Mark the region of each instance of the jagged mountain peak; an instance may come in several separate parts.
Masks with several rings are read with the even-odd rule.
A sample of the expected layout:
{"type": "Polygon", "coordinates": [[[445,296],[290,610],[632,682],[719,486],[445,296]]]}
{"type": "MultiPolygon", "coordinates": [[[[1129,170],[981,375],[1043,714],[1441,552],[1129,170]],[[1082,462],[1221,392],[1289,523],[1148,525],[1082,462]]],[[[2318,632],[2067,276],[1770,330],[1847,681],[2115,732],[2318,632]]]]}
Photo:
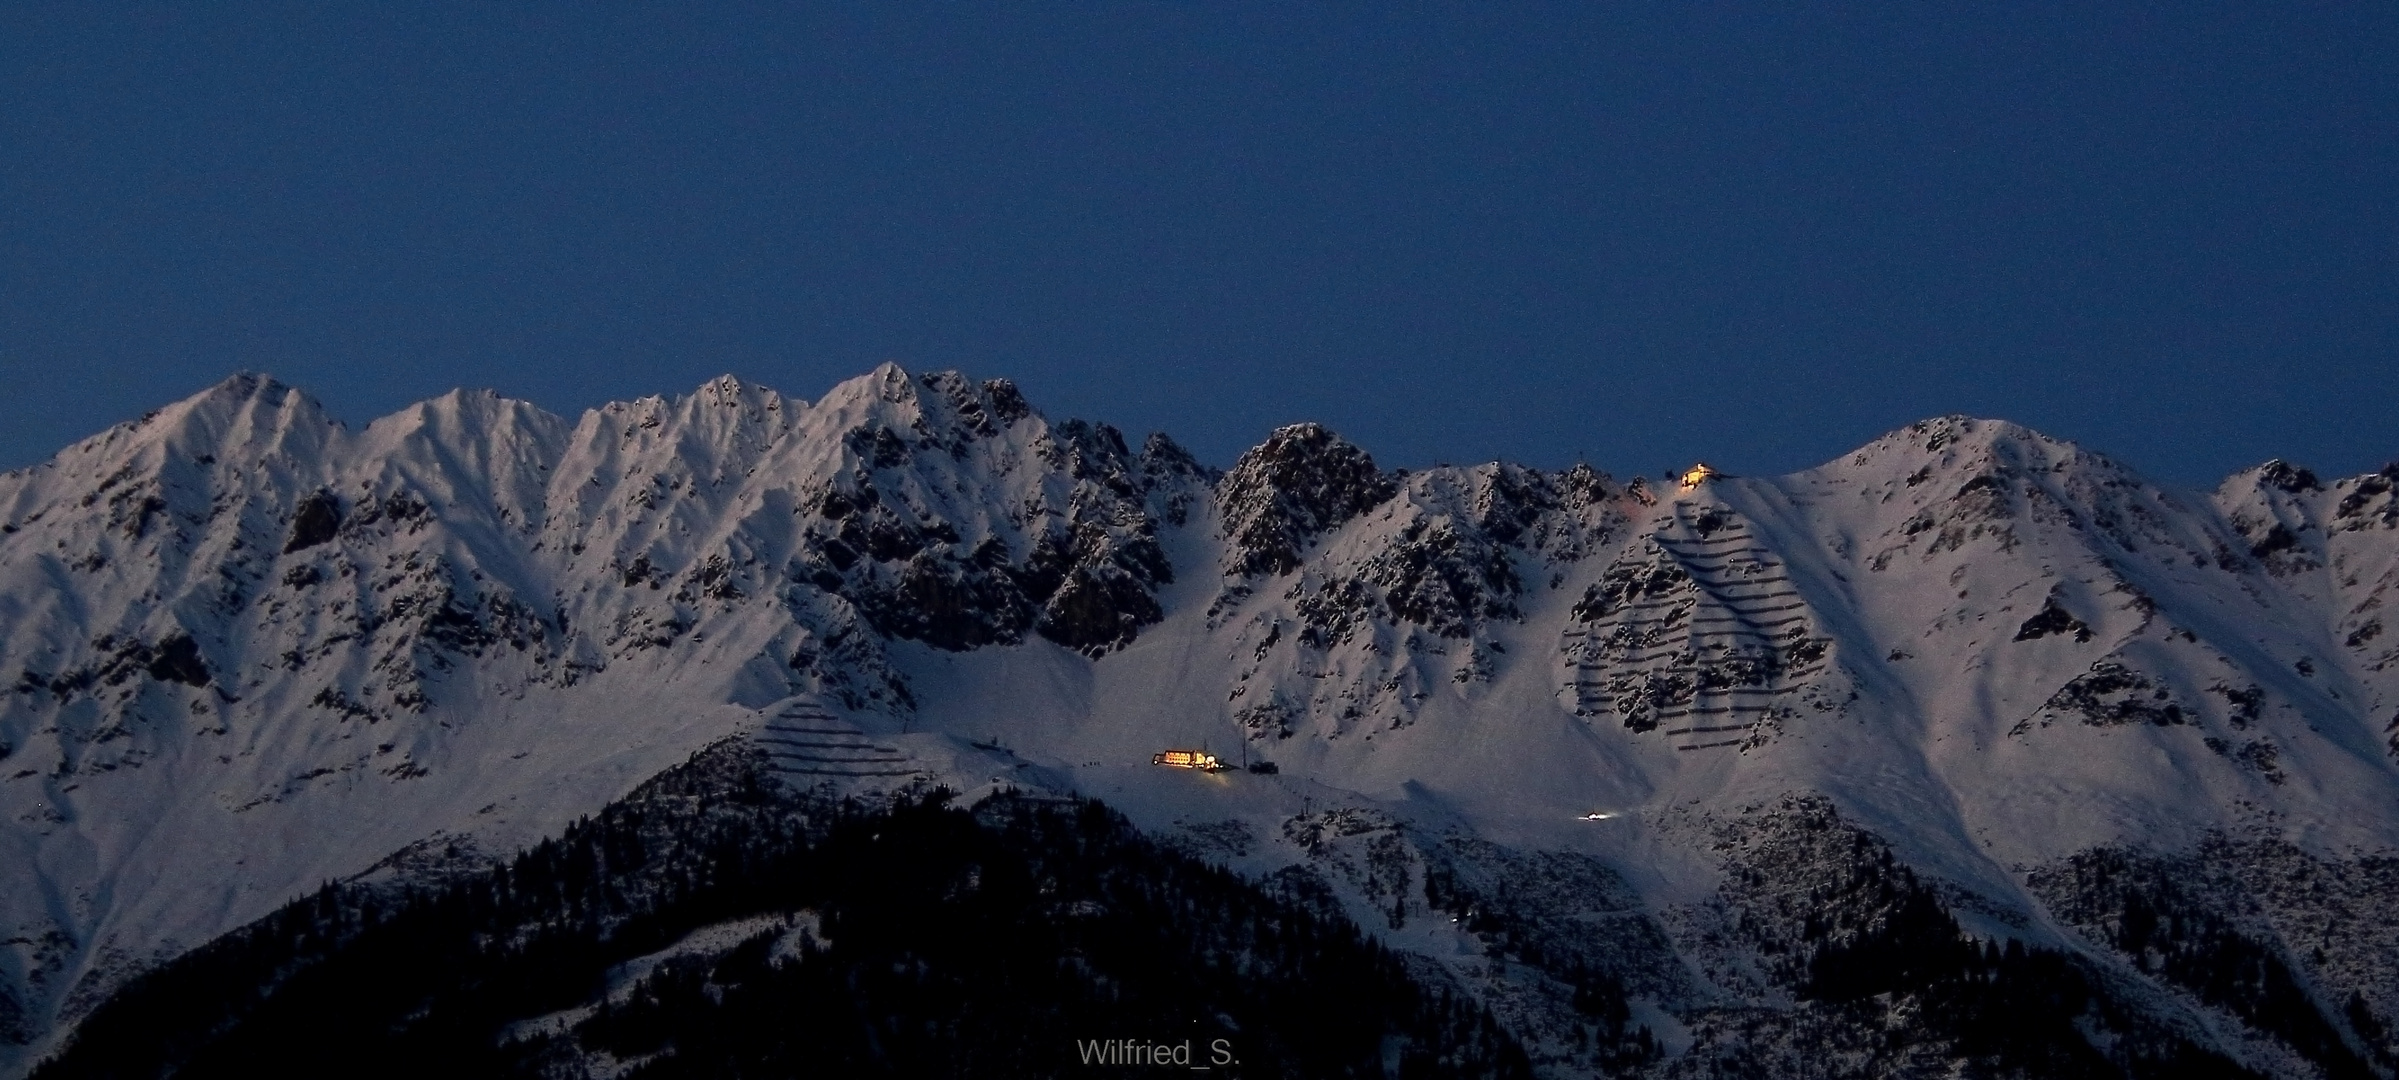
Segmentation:
{"type": "Polygon", "coordinates": [[[1610,476],[1583,463],[1556,473],[1500,461],[1470,466],[1443,466],[1402,475],[1398,490],[1419,503],[1441,503],[1499,542],[1513,544],[1546,513],[1599,505],[1625,496],[1610,476]]]}
{"type": "Polygon", "coordinates": [[[2244,543],[2228,546],[2226,565],[2239,564],[2241,554],[2280,577],[2319,567],[2325,558],[2322,519],[2324,486],[2313,471],[2276,459],[2229,475],[2210,496],[2212,501],[2244,543]]]}
{"type": "Polygon", "coordinates": [[[2229,476],[2212,494],[2213,502],[2240,534],[2254,545],[2253,554],[2275,569],[2289,571],[2302,563],[2321,565],[2326,556],[2324,536],[2399,528],[2399,462],[2376,471],[2325,483],[2314,472],[2276,459],[2229,476]]]}
{"type": "Polygon", "coordinates": [[[2339,495],[2333,507],[2333,516],[2345,532],[2369,529],[2399,529],[2399,462],[2393,462],[2374,472],[2343,479],[2335,484],[2332,494],[2339,495]]]}
{"type": "Polygon", "coordinates": [[[1973,538],[2007,552],[2036,534],[2055,535],[2108,561],[2157,548],[2174,553],[2170,560],[2217,561],[2233,537],[2222,523],[2194,513],[2194,501],[2172,488],[2150,482],[2128,466],[2100,453],[2010,422],[1954,416],[1920,422],[1885,435],[1852,454],[1798,476],[1808,484],[1848,491],[1874,509],[1850,522],[1855,547],[1872,538],[1874,558],[1911,547],[1922,559],[1954,551],[1973,538]]]}
{"type": "Polygon", "coordinates": [[[1951,415],[1919,421],[1887,433],[1818,471],[1838,469],[1880,481],[1892,472],[1920,483],[1935,477],[2093,469],[2105,472],[2127,471],[2106,456],[2011,421],[1951,415]]]}
{"type": "Polygon", "coordinates": [[[884,361],[866,374],[845,382],[842,387],[856,386],[870,391],[895,404],[915,400],[915,379],[896,361],[884,361]]]}
{"type": "Polygon", "coordinates": [[[235,408],[249,402],[262,401],[280,405],[297,397],[313,404],[315,400],[304,391],[267,373],[245,370],[234,373],[178,402],[177,407],[207,407],[212,405],[235,408]]]}
{"type": "Polygon", "coordinates": [[[183,399],[70,446],[46,464],[77,472],[105,459],[120,466],[147,452],[154,467],[166,456],[254,461],[277,455],[287,460],[320,452],[341,428],[308,393],[263,374],[242,371],[183,399]]]}
{"type": "Polygon", "coordinates": [[[805,409],[807,402],[789,397],[764,384],[744,380],[726,373],[710,380],[677,401],[679,411],[689,418],[709,409],[721,414],[737,415],[753,423],[771,423],[784,418],[784,413],[805,409]]]}
{"type": "Polygon", "coordinates": [[[1302,552],[1319,536],[1391,498],[1397,486],[1376,466],[1370,454],[1317,423],[1302,423],[1276,429],[1265,442],[1243,454],[1219,482],[1217,492],[1224,533],[1234,551],[1230,569],[1237,574],[1286,574],[1300,565],[1302,552]]]}
{"type": "Polygon", "coordinates": [[[728,375],[708,381],[687,394],[649,397],[604,406],[595,411],[629,422],[635,432],[653,433],[671,443],[701,440],[695,447],[730,438],[755,437],[787,427],[794,415],[806,409],[805,401],[787,398],[767,386],[743,381],[728,375]]]}
{"type": "Polygon", "coordinates": [[[1184,447],[1164,432],[1153,432],[1145,438],[1139,456],[1144,472],[1155,477],[1177,476],[1195,478],[1211,486],[1222,477],[1222,471],[1202,464],[1184,447]]]}
{"type": "Polygon", "coordinates": [[[80,574],[167,578],[202,570],[193,564],[201,549],[236,552],[267,543],[299,492],[324,485],[331,463],[353,440],[310,395],[262,375],[243,372],[173,404],[79,442],[37,467],[0,476],[0,536],[25,532],[14,544],[20,566],[39,549],[80,574]]]}
{"type": "Polygon", "coordinates": [[[753,399],[761,398],[778,399],[782,396],[770,387],[745,380],[731,373],[726,373],[709,380],[696,390],[694,395],[722,407],[738,407],[753,399]]]}
{"type": "Polygon", "coordinates": [[[206,423],[230,423],[245,417],[289,417],[296,421],[331,422],[320,403],[309,393],[266,374],[246,371],[231,376],[152,415],[157,422],[206,423]]]}
{"type": "Polygon", "coordinates": [[[1038,442],[1052,425],[1005,379],[977,381],[953,369],[912,375],[894,363],[885,363],[870,373],[838,383],[809,409],[813,422],[839,431],[879,467],[889,467],[909,447],[942,448],[957,457],[973,442],[1001,437],[1026,422],[1034,425],[1027,441],[1038,442]]]}
{"type": "Polygon", "coordinates": [[[2296,466],[2277,458],[2235,476],[2250,478],[2254,483],[2292,494],[2321,490],[2322,485],[2313,470],[2296,466]]]}
{"type": "Polygon", "coordinates": [[[882,424],[938,440],[962,430],[978,435],[990,435],[1020,419],[1036,414],[1011,385],[1002,380],[980,385],[957,371],[940,371],[917,376],[889,361],[867,373],[838,383],[813,405],[814,411],[852,425],[882,424]]]}
{"type": "Polygon", "coordinates": [[[526,401],[506,397],[492,390],[459,388],[409,405],[369,423],[359,437],[368,445],[357,451],[369,455],[391,451],[407,441],[429,442],[447,447],[529,438],[553,442],[564,437],[571,428],[566,420],[526,401]]]}

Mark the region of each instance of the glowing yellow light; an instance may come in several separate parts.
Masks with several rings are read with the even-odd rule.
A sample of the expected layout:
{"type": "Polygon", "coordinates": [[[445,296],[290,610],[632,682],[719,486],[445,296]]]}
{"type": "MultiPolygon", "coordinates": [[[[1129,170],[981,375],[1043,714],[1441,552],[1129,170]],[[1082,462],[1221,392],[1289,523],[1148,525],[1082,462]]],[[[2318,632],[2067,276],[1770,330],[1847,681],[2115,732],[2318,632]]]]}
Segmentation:
{"type": "Polygon", "coordinates": [[[1169,750],[1153,755],[1153,764],[1167,767],[1213,771],[1225,768],[1215,756],[1198,750],[1169,750]]]}

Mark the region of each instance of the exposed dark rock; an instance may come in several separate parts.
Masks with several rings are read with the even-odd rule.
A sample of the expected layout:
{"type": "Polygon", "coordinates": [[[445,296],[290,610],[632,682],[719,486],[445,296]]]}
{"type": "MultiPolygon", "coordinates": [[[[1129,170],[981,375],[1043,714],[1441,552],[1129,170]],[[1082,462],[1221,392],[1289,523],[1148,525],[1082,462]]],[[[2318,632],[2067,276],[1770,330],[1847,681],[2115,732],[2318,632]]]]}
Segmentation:
{"type": "MultiPolygon", "coordinates": [[[[1063,509],[1037,499],[1023,509],[1034,528],[1021,554],[999,535],[985,535],[968,548],[959,524],[926,518],[881,495],[865,474],[844,479],[811,500],[823,523],[806,529],[798,558],[785,575],[848,599],[876,630],[953,651],[1020,642],[1030,630],[1094,655],[1129,642],[1139,629],[1163,617],[1151,591],[1172,580],[1172,571],[1156,538],[1150,494],[1167,491],[1178,508],[1186,503],[1193,464],[1170,442],[1153,441],[1154,461],[1137,461],[1114,428],[1069,420],[1054,425],[1032,446],[1042,464],[1076,482],[1063,509]]],[[[966,428],[995,428],[1023,405],[1005,384],[985,384],[980,393],[947,376],[927,376],[925,385],[947,397],[966,428]]],[[[853,442],[873,453],[875,437],[853,435],[853,442]]]]}
{"type": "Polygon", "coordinates": [[[631,563],[625,565],[621,577],[621,582],[625,588],[632,588],[645,584],[656,590],[665,579],[664,574],[652,564],[647,554],[636,555],[631,563]]]}
{"type": "Polygon", "coordinates": [[[1326,648],[1375,625],[1416,625],[1448,639],[1470,639],[1482,623],[1521,617],[1518,601],[1525,588],[1520,560],[1571,561],[1608,535],[1609,514],[1591,515],[1581,500],[1605,489],[1605,476],[1587,470],[1570,482],[1580,485],[1571,508],[1551,474],[1494,463],[1469,469],[1436,469],[1404,477],[1404,487],[1381,505],[1398,527],[1386,542],[1314,567],[1288,593],[1303,624],[1299,640],[1313,648],[1326,648]]]}
{"type": "Polygon", "coordinates": [[[736,584],[734,570],[730,562],[722,555],[709,555],[690,575],[690,583],[699,589],[701,594],[711,599],[730,602],[742,599],[745,595],[736,584]]]}
{"type": "Polygon", "coordinates": [[[1135,463],[1121,433],[1110,425],[1070,419],[1058,423],[1051,428],[1047,438],[1036,443],[1034,448],[1050,466],[1075,479],[1092,481],[1119,498],[1131,498],[1139,491],[1131,471],[1135,463]]]}
{"type": "Polygon", "coordinates": [[[129,538],[137,540],[147,537],[154,522],[167,507],[168,503],[155,492],[143,493],[136,499],[133,492],[127,492],[111,501],[112,523],[129,538]]]}
{"type": "Polygon", "coordinates": [[[2209,691],[2225,698],[2228,706],[2228,721],[2236,728],[2245,728],[2259,720],[2262,714],[2264,695],[2262,688],[2254,685],[2238,688],[2219,683],[2208,687],[2209,691]]]}
{"type": "Polygon", "coordinates": [[[1019,642],[1028,629],[1094,655],[1129,642],[1141,627],[1157,622],[1163,615],[1150,591],[1173,578],[1147,518],[1127,502],[1083,508],[1092,517],[1078,526],[1044,533],[1020,561],[1011,563],[1006,543],[989,536],[967,553],[957,550],[958,534],[945,528],[909,530],[881,511],[844,523],[843,534],[867,545],[864,560],[838,537],[809,541],[824,562],[808,574],[815,585],[848,597],[879,631],[953,650],[1019,642]],[[893,530],[882,541],[874,539],[879,526],[893,530]]]}
{"type": "Polygon", "coordinates": [[[2289,527],[2277,521],[2263,537],[2251,545],[2250,553],[2253,557],[2263,560],[2277,553],[2294,549],[2300,545],[2297,537],[2289,527]]]}
{"type": "Polygon", "coordinates": [[[864,506],[873,506],[877,499],[871,487],[865,487],[862,491],[846,492],[838,488],[830,488],[822,494],[817,503],[817,512],[823,517],[832,521],[843,520],[864,506]]]}
{"type": "Polygon", "coordinates": [[[2074,715],[2090,726],[2103,727],[2140,723],[2171,727],[2196,721],[2194,713],[2173,700],[2169,691],[2112,658],[2095,663],[2090,671],[2068,683],[2043,705],[2043,714],[2074,715]]]}
{"type": "Polygon", "coordinates": [[[1605,473],[1579,462],[1557,476],[1557,487],[1563,501],[1573,505],[1592,505],[1612,497],[1615,493],[1611,478],[1605,473]]]}
{"type": "Polygon", "coordinates": [[[196,687],[205,687],[211,683],[211,675],[201,657],[196,641],[187,634],[177,633],[160,641],[147,660],[145,669],[153,679],[183,683],[196,687]]]}
{"type": "Polygon", "coordinates": [[[1952,501],[1959,516],[1967,520],[1987,520],[2006,516],[2009,510],[2008,493],[2008,481],[1998,472],[1988,472],[1974,476],[1964,483],[1952,501]]]}
{"type": "Polygon", "coordinates": [[[328,685],[320,689],[310,702],[311,706],[336,713],[348,719],[364,719],[373,724],[385,718],[371,708],[354,700],[340,687],[328,685]]]}
{"type": "Polygon", "coordinates": [[[845,446],[877,469],[897,468],[908,463],[910,452],[908,444],[896,433],[884,426],[873,425],[849,431],[844,437],[845,446]]]}
{"type": "Polygon", "coordinates": [[[1218,473],[1201,464],[1184,448],[1164,432],[1153,432],[1146,438],[1139,456],[1141,472],[1151,486],[1171,478],[1189,477],[1213,484],[1219,477],[1218,473]]]}
{"type": "Polygon", "coordinates": [[[2293,466],[2279,459],[2273,459],[2260,467],[2259,481],[2261,485],[2292,494],[2322,490],[2318,478],[2311,470],[2293,466]]]}
{"type": "Polygon", "coordinates": [[[1188,523],[1192,502],[1201,490],[1214,485],[1221,477],[1220,473],[1201,464],[1164,433],[1152,433],[1145,442],[1138,458],[1138,468],[1141,486],[1149,494],[1156,513],[1168,524],[1179,526],[1188,523]]]}
{"type": "Polygon", "coordinates": [[[937,540],[919,526],[902,520],[886,507],[878,505],[868,515],[854,516],[844,521],[839,536],[878,562],[897,562],[912,559],[937,540]]]}
{"type": "Polygon", "coordinates": [[[2038,639],[2052,634],[2071,635],[2077,643],[2087,643],[2093,638],[2089,627],[2064,609],[2053,594],[2041,611],[2023,622],[2012,640],[2019,642],[2038,639]]]}
{"type": "Polygon", "coordinates": [[[876,630],[954,651],[1018,642],[1032,618],[1032,607],[1009,577],[928,552],[909,559],[888,587],[859,586],[849,589],[853,601],[876,630]]]}
{"type": "Polygon", "coordinates": [[[2357,479],[2353,490],[2344,496],[2336,508],[2335,516],[2343,522],[2343,528],[2352,530],[2374,526],[2385,528],[2399,527],[2399,498],[2391,498],[2393,491],[2399,489],[2399,463],[2392,463],[2375,472],[2357,479]]]}
{"type": "MultiPolygon", "coordinates": [[[[996,436],[1006,425],[1023,416],[1027,411],[1018,397],[1013,410],[1000,407],[996,388],[990,383],[978,386],[956,371],[941,371],[920,376],[919,382],[945,398],[956,416],[963,433],[970,438],[985,438],[996,436]]],[[[1009,395],[1014,395],[1013,389],[1002,382],[1009,395]]],[[[952,447],[955,453],[963,447],[952,447]]]]}
{"type": "Polygon", "coordinates": [[[1130,642],[1141,627],[1161,621],[1163,612],[1141,582],[1120,570],[1109,574],[1106,568],[1079,569],[1050,597],[1036,624],[1036,630],[1048,639],[1095,656],[1130,642]]]}
{"type": "Polygon", "coordinates": [[[1458,530],[1444,525],[1412,535],[1403,535],[1391,552],[1383,582],[1385,603],[1393,619],[1422,625],[1445,637],[1466,638],[1474,621],[1489,618],[1512,618],[1518,613],[1511,599],[1522,587],[1507,553],[1495,545],[1479,545],[1458,530]]]}
{"type": "Polygon", "coordinates": [[[2245,742],[2232,756],[2270,782],[2276,784],[2284,783],[2287,777],[2279,767],[2279,748],[2271,741],[2262,739],[2245,742]]]}
{"type": "Polygon", "coordinates": [[[94,650],[102,655],[90,666],[48,677],[28,669],[22,673],[16,688],[21,694],[47,690],[62,703],[99,686],[119,686],[142,674],[162,682],[176,682],[202,688],[214,681],[192,637],[179,629],[154,644],[105,634],[91,642],[94,650]]]}
{"type": "Polygon", "coordinates": [[[1579,487],[1574,494],[1594,502],[1605,489],[1605,477],[1582,466],[1581,474],[1563,474],[1563,486],[1538,471],[1502,464],[1475,470],[1471,475],[1479,480],[1469,518],[1478,531],[1500,545],[1520,545],[1526,543],[1544,516],[1562,509],[1561,486],[1579,487]]]}
{"type": "Polygon", "coordinates": [[[1300,565],[1300,553],[1318,537],[1390,498],[1396,489],[1364,451],[1315,423],[1280,428],[1264,443],[1244,454],[1218,485],[1218,499],[1226,536],[1232,541],[1231,569],[1238,574],[1286,574],[1300,565]]]}
{"type": "Polygon", "coordinates": [[[320,490],[302,499],[295,510],[289,536],[282,550],[286,555],[331,541],[338,533],[343,520],[339,501],[332,493],[320,490]]]}
{"type": "Polygon", "coordinates": [[[431,506],[408,491],[394,491],[379,500],[363,499],[342,523],[341,530],[345,532],[360,531],[384,523],[414,531],[431,517],[431,506]]]}
{"type": "Polygon", "coordinates": [[[0,1041],[13,1045],[24,1045],[32,1039],[33,1033],[27,1021],[24,1008],[7,988],[0,986],[0,1041]]]}
{"type": "Polygon", "coordinates": [[[1004,379],[991,379],[985,381],[982,386],[993,407],[993,414],[1001,425],[1011,425],[1031,414],[1031,407],[1011,381],[1004,379]]]}
{"type": "Polygon", "coordinates": [[[1613,613],[1622,606],[1645,599],[1662,599],[1694,589],[1691,578],[1681,564],[1651,542],[1630,550],[1604,570],[1599,581],[1588,587],[1571,612],[1577,621],[1590,622],[1613,613]]]}

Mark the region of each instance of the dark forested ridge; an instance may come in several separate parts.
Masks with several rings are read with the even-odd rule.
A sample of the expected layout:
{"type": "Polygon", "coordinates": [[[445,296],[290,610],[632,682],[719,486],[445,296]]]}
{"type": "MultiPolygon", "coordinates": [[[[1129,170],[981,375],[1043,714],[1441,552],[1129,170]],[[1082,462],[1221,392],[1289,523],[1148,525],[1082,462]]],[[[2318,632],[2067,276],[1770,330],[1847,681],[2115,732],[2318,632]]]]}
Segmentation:
{"type": "Polygon", "coordinates": [[[1697,961],[1720,976],[1725,955],[1754,957],[1757,972],[1794,1000],[1789,1010],[1742,1007],[1692,1009],[1693,1045],[1661,1070],[1664,1077],[1844,1077],[2103,1078],[2244,1080],[2262,1075],[2193,1035],[2203,1035],[2153,998],[2077,950],[1969,935],[1936,888],[1899,860],[1879,837],[1845,819],[1827,799],[1787,795],[1718,824],[1713,834],[1726,860],[1727,938],[1740,943],[1731,953],[1696,949],[1697,961]]]}
{"type": "MultiPolygon", "coordinates": [[[[1472,936],[1533,995],[1500,993],[1427,959],[1395,956],[1349,921],[1326,877],[1302,865],[1253,881],[1153,842],[1095,801],[1007,794],[964,809],[939,790],[870,805],[797,793],[764,775],[751,744],[727,742],[506,864],[333,885],[138,979],[94,1012],[36,1077],[264,1076],[1020,1077],[1138,1074],[1145,1055],[1164,1054],[1218,1076],[1361,1077],[1572,1075],[1698,1077],[2257,1077],[2090,954],[1968,935],[1939,892],[1820,798],[1788,798],[1721,824],[1723,948],[1744,957],[1787,1006],[1763,1008],[1698,991],[1670,942],[1614,877],[1577,856],[1508,852],[1458,836],[1427,843],[1420,874],[1402,873],[1404,829],[1359,832],[1367,860],[1472,936]],[[1631,1017],[1631,996],[1672,1004],[1688,1035],[1672,1053],[1631,1017]]],[[[2076,926],[2293,1052],[2326,1079],[2388,1075],[2382,1022],[2358,996],[2338,1015],[2318,1007],[2282,954],[2146,863],[2092,856],[2040,881],[2076,926]]],[[[1690,954],[1711,979],[1721,975],[1710,945],[1690,954]]]]}
{"type": "MultiPolygon", "coordinates": [[[[2306,963],[2255,913],[2256,903],[2227,902],[2205,896],[2211,876],[2196,857],[2176,862],[2119,848],[2099,848],[2083,852],[2033,877],[2060,918],[2077,926],[2090,938],[2115,949],[2142,973],[2182,989],[2282,1042],[2334,1080],[2392,1075],[2399,1067],[2389,1032],[2357,991],[2351,989],[2338,1013],[2326,1006],[2341,999],[2335,987],[2319,983],[2306,972],[2324,966],[2320,944],[2315,965],[2306,963]],[[2349,1024],[2345,1035],[2335,1015],[2349,1024]]],[[[2363,860],[2363,867],[2381,871],[2387,888],[2393,868],[2387,860],[2363,860]]],[[[2339,923],[2325,917],[2318,932],[2329,941],[2339,923]]],[[[2202,848],[2202,856],[2230,846],[2220,837],[2202,848]]],[[[2303,887],[2314,886],[2301,871],[2287,875],[2303,887]]],[[[2265,864],[2268,854],[2251,852],[2248,862],[2265,864]]],[[[2388,917],[2379,909],[2366,915],[2378,921],[2388,917]]],[[[2385,987],[2393,973],[2382,971],[2385,987]]]]}
{"type": "Polygon", "coordinates": [[[627,1076],[1039,1076],[1089,1073],[1082,1055],[1183,1051],[1221,1076],[1527,1076],[1524,1053],[1471,998],[1411,978],[1402,963],[1321,902],[1272,891],[1146,841],[1119,816],[1096,803],[1004,797],[961,811],[939,792],[878,809],[798,799],[759,778],[743,750],[728,746],[703,756],[507,865],[414,892],[355,885],[329,887],[140,979],[95,1012],[40,1076],[578,1076],[630,1066],[627,1076]]]}

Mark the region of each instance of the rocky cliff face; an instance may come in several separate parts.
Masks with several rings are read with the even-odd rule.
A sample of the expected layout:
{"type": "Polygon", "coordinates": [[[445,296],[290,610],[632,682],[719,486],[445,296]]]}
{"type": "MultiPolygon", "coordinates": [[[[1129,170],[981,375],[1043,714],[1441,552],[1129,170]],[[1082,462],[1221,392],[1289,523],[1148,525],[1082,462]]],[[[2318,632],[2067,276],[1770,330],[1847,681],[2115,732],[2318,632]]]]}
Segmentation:
{"type": "MultiPolygon", "coordinates": [[[[1959,1060],[1981,1028],[1874,1028],[1816,967],[1961,932],[2036,950],[2010,977],[2115,1003],[2057,1024],[2300,1076],[2382,1065],[2399,1012],[2371,934],[2304,941],[2314,914],[2362,910],[2399,841],[2399,640],[2386,607],[2399,576],[2399,469],[2331,481],[2278,461],[2235,476],[2209,497],[2164,490],[2107,458],[2005,423],[1950,416],[1907,427],[1813,471],[1667,491],[1594,472],[1493,464],[1400,474],[1318,425],[1282,428],[1219,475],[1159,434],[1134,447],[1108,425],[1046,419],[1006,382],[881,368],[810,402],[726,378],[686,396],[610,404],[572,421],[488,394],[454,393],[348,431],[297,390],[245,375],[0,479],[0,1040],[17,1068],[129,977],[327,880],[472,867],[543,838],[722,738],[753,740],[791,785],[860,794],[928,783],[1086,793],[1259,877],[1293,873],[1517,1023],[1555,1075],[1802,1063],[1808,1024],[1848,1024],[1862,1076],[1902,1070],[1891,1032],[1959,1060]],[[2208,946],[2158,970],[2125,905],[2189,910],[2208,946]],[[1280,772],[1198,778],[1148,768],[1149,753],[1194,743],[1280,772]],[[2269,997],[2210,988],[2199,954],[2276,967],[2297,990],[2269,997]],[[1778,880],[1844,904],[1815,932],[1778,880]],[[2272,863],[2324,884],[2304,898],[2245,868],[2272,863]],[[1607,900],[1571,899],[1567,880],[1604,883],[1607,900]]],[[[1887,991],[1933,1007],[1969,982],[1880,972],[1887,991]]]]}
{"type": "Polygon", "coordinates": [[[1245,574],[1286,574],[1300,565],[1302,553],[1320,536],[1385,501],[1394,487],[1366,452],[1316,424],[1301,424],[1277,430],[1265,443],[1245,453],[1219,483],[1219,502],[1234,571],[1245,574]]]}

